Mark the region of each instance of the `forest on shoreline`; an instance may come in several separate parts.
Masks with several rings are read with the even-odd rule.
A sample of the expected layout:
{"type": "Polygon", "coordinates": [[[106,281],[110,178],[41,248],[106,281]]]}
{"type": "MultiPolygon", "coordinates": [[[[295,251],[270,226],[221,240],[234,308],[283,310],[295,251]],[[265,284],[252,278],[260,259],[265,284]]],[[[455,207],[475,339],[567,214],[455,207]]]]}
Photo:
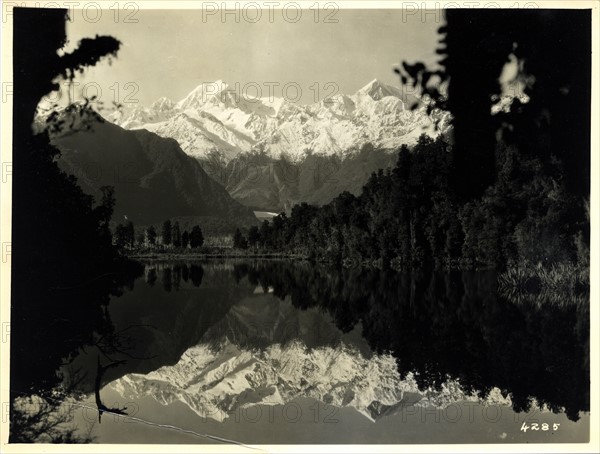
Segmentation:
{"type": "Polygon", "coordinates": [[[543,163],[539,157],[526,155],[513,148],[499,144],[496,154],[496,181],[480,198],[464,202],[453,192],[450,177],[452,170],[452,144],[442,135],[435,139],[422,134],[414,148],[403,146],[399,149],[396,167],[373,173],[359,196],[344,192],[327,205],[318,207],[303,203],[294,206],[289,216],[282,213],[256,227],[237,229],[233,236],[224,240],[221,245],[205,245],[200,226],[195,226],[190,233],[180,231],[178,223],[165,222],[159,236],[153,226],[135,236],[132,223],[117,226],[115,238],[128,256],[269,257],[300,258],[350,267],[361,266],[404,271],[415,268],[474,270],[479,269],[495,269],[503,272],[508,269],[562,266],[566,269],[582,270],[589,266],[589,249],[585,240],[590,219],[579,217],[585,201],[570,193],[559,182],[563,171],[561,162],[543,163]]]}

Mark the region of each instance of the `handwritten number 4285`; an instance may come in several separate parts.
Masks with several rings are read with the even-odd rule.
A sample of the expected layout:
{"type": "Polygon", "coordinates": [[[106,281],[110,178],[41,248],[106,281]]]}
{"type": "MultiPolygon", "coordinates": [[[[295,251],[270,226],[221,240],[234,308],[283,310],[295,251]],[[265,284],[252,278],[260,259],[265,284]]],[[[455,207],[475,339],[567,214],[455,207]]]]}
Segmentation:
{"type": "MultiPolygon", "coordinates": [[[[537,431],[541,430],[542,431],[546,431],[550,430],[550,425],[547,423],[540,424],[536,423],[531,423],[533,424],[529,425],[525,422],[524,421],[521,427],[521,431],[526,432],[527,432],[527,430],[537,431]]],[[[557,431],[560,425],[560,423],[553,423],[552,425],[552,429],[553,431],[557,431]]]]}

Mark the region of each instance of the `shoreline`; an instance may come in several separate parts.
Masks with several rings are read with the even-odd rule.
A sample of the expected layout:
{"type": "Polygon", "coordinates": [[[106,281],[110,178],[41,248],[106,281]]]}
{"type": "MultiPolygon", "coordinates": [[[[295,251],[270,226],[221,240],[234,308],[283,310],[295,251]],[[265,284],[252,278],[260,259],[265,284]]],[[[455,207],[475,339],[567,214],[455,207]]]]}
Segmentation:
{"type": "MultiPolygon", "coordinates": [[[[563,263],[545,267],[541,265],[524,264],[510,266],[503,271],[484,269],[463,269],[459,267],[436,271],[482,272],[491,271],[497,273],[498,293],[511,299],[521,300],[536,299],[541,298],[551,300],[554,305],[564,305],[566,301],[572,300],[579,305],[589,301],[589,267],[571,263],[567,264],[563,263]]],[[[130,259],[142,261],[147,260],[170,261],[229,259],[238,260],[285,260],[291,262],[299,262],[332,263],[325,260],[312,259],[304,255],[276,252],[254,251],[216,247],[203,251],[168,251],[164,250],[146,251],[124,251],[124,256],[130,259]]],[[[361,263],[351,262],[346,262],[340,265],[345,268],[381,269],[378,263],[370,262],[361,263]]],[[[407,271],[390,268],[390,271],[401,273],[407,271]]]]}
{"type": "Polygon", "coordinates": [[[242,259],[277,259],[300,260],[307,260],[305,256],[271,252],[255,252],[233,251],[225,249],[220,251],[200,252],[155,251],[135,252],[127,252],[124,254],[127,258],[134,259],[174,259],[178,260],[189,259],[233,259],[237,258],[242,259]]]}

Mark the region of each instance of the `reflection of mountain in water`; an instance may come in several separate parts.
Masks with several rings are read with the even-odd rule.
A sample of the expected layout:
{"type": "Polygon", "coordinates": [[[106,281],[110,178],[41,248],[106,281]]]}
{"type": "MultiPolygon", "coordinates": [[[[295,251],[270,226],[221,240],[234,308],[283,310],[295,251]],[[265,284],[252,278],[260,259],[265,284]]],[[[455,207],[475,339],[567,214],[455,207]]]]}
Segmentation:
{"type": "MultiPolygon", "coordinates": [[[[111,384],[126,400],[138,401],[148,394],[164,405],[182,401],[200,416],[223,421],[238,408],[256,404],[284,405],[299,397],[310,397],[331,405],[352,407],[371,419],[401,411],[405,405],[435,405],[441,407],[458,400],[477,399],[473,396],[467,396],[456,383],[446,383],[441,391],[427,395],[419,391],[413,376],[401,379],[395,359],[390,355],[372,355],[367,344],[356,331],[346,334],[337,329],[329,315],[315,308],[300,310],[292,305],[289,300],[281,300],[271,294],[257,293],[233,305],[225,316],[206,331],[199,344],[187,350],[176,365],[163,367],[146,375],[130,374],[111,384]]],[[[494,401],[506,402],[497,393],[494,401]]]]}
{"type": "Polygon", "coordinates": [[[370,348],[359,332],[354,331],[346,335],[336,328],[331,317],[327,314],[315,307],[302,311],[292,305],[289,300],[283,300],[278,298],[271,293],[263,293],[264,289],[257,287],[254,294],[241,300],[233,305],[224,317],[208,329],[202,338],[201,342],[217,346],[222,344],[225,339],[238,346],[253,350],[266,348],[274,344],[285,344],[297,340],[309,349],[324,346],[336,345],[343,341],[357,348],[365,356],[370,356],[370,348]]]}
{"type": "MultiPolygon", "coordinates": [[[[226,314],[233,304],[253,292],[255,286],[245,281],[236,282],[232,277],[233,266],[224,264],[196,264],[156,262],[146,264],[144,277],[137,280],[130,291],[110,302],[109,309],[110,322],[114,325],[112,332],[117,340],[110,345],[118,344],[118,352],[113,347],[108,354],[111,361],[124,360],[124,364],[107,371],[103,379],[104,384],[128,373],[147,373],[162,366],[175,364],[188,348],[198,343],[206,331],[226,314]]],[[[70,366],[70,370],[95,371],[98,354],[98,348],[84,348],[70,366]]],[[[84,381],[81,385],[86,391],[90,390],[94,383],[84,381]]],[[[101,360],[107,361],[106,356],[100,353],[101,360]]]]}
{"type": "MultiPolygon", "coordinates": [[[[116,377],[131,373],[111,385],[129,399],[150,395],[163,404],[181,401],[201,415],[221,420],[234,408],[255,403],[282,404],[298,397],[311,397],[336,406],[351,406],[373,419],[399,411],[403,405],[422,402],[442,407],[458,400],[481,398],[511,403],[516,411],[527,409],[533,400],[555,411],[566,411],[571,419],[589,408],[587,312],[572,306],[539,308],[513,304],[496,296],[496,277],[486,273],[424,274],[405,275],[363,270],[331,270],[300,263],[260,262],[251,264],[222,265],[204,273],[200,288],[191,293],[181,274],[190,274],[190,267],[154,266],[163,286],[142,284],[130,295],[135,310],[125,311],[123,297],[111,307],[122,324],[125,313],[137,314],[127,321],[133,324],[136,317],[148,320],[147,310],[157,304],[153,299],[177,306],[187,298],[190,307],[204,307],[204,312],[180,312],[176,329],[160,328],[156,343],[147,345],[146,352],[178,342],[172,354],[120,372],[116,377]],[[164,287],[179,291],[164,292],[164,287]]],[[[162,318],[160,310],[149,313],[162,318]]]]}
{"type": "MultiPolygon", "coordinates": [[[[146,375],[130,374],[110,384],[126,399],[138,401],[148,394],[164,405],[181,401],[202,417],[223,420],[240,408],[256,404],[285,405],[300,397],[310,397],[337,407],[352,407],[373,420],[401,411],[406,405],[446,407],[450,403],[466,400],[479,400],[474,396],[467,396],[456,383],[446,383],[440,391],[427,395],[419,390],[413,376],[401,379],[393,357],[389,355],[375,355],[367,359],[355,349],[344,344],[310,349],[297,340],[283,345],[277,343],[259,350],[240,347],[227,340],[214,349],[204,343],[190,348],[175,366],[166,366],[146,375]]],[[[509,403],[496,392],[494,402],[509,403]]]]}
{"type": "Polygon", "coordinates": [[[449,378],[458,379],[466,392],[479,391],[485,396],[496,387],[505,395],[510,394],[515,411],[527,410],[533,398],[555,411],[565,411],[571,420],[578,420],[578,411],[589,411],[589,308],[567,302],[562,307],[538,300],[538,305],[515,304],[497,295],[497,279],[493,273],[414,273],[410,275],[376,270],[353,269],[333,270],[300,263],[292,267],[273,262],[246,269],[250,281],[273,287],[274,294],[282,298],[289,295],[295,307],[321,307],[331,314],[341,331],[350,331],[359,321],[363,328],[362,334],[373,350],[380,352],[391,351],[397,360],[401,374],[413,373],[420,388],[438,389],[449,378]]]}

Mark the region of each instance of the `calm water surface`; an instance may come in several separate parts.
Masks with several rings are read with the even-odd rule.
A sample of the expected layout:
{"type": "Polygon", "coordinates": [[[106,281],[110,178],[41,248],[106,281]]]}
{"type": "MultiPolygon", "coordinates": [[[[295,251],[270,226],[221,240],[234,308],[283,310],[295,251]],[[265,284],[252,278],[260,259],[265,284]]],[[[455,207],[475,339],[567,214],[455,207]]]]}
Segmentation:
{"type": "Polygon", "coordinates": [[[511,301],[497,294],[495,273],[397,273],[359,269],[333,269],[303,262],[268,261],[150,262],[145,262],[143,272],[121,295],[112,297],[107,307],[108,328],[79,350],[60,372],[70,392],[56,411],[68,406],[78,432],[99,443],[224,443],[228,440],[246,444],[320,443],[585,442],[589,433],[589,314],[586,305],[535,300],[511,301]],[[107,410],[98,419],[98,408],[107,410]]]}

